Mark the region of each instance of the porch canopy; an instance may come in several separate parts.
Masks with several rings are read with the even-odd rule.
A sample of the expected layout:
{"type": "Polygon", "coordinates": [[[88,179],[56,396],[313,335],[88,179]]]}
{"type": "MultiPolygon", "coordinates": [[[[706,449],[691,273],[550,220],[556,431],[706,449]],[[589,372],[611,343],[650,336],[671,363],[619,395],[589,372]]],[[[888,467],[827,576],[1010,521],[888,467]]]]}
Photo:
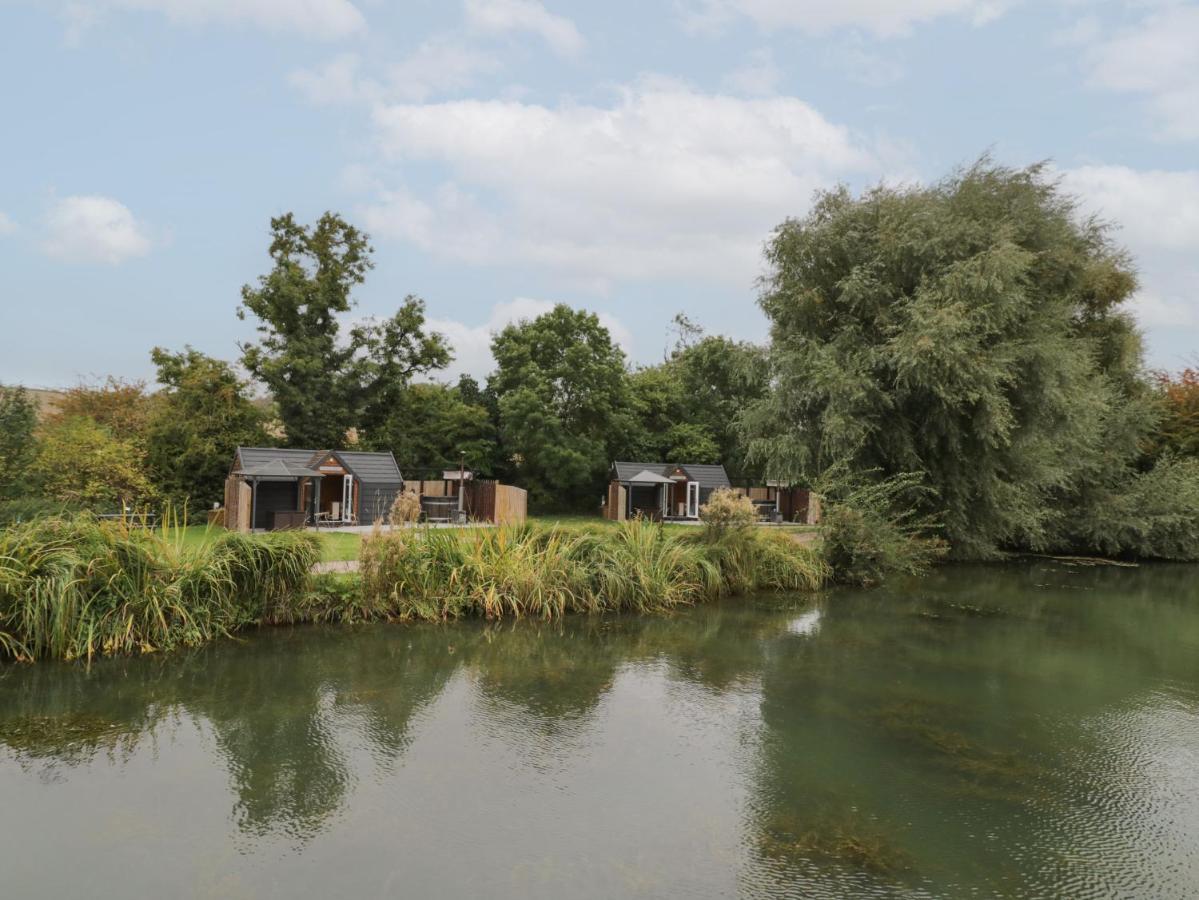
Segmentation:
{"type": "Polygon", "coordinates": [[[641,485],[652,484],[660,484],[673,485],[674,481],[670,478],[661,475],[647,470],[643,470],[628,480],[628,483],[641,485]]]}
{"type": "Polygon", "coordinates": [[[266,462],[245,467],[234,471],[232,474],[248,478],[272,478],[293,479],[309,477],[323,477],[323,473],[318,470],[287,462],[281,459],[274,459],[266,462]]]}

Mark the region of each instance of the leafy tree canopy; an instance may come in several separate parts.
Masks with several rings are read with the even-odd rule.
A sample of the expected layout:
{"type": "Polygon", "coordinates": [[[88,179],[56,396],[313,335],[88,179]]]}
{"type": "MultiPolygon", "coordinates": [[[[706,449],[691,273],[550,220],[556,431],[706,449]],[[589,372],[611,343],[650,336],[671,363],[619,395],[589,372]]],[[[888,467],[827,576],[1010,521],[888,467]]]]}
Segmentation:
{"type": "Polygon", "coordinates": [[[0,387],[0,500],[18,497],[30,492],[29,473],[37,452],[34,434],[37,424],[37,412],[35,404],[22,387],[0,387]]]}
{"type": "Polygon", "coordinates": [[[389,416],[372,435],[373,446],[394,452],[406,478],[430,477],[435,472],[458,467],[465,453],[465,465],[469,470],[486,475],[493,474],[497,452],[496,432],[488,411],[474,395],[469,402],[458,388],[434,383],[414,383],[404,390],[389,411],[389,416]]]}
{"type": "Polygon", "coordinates": [[[624,356],[595,314],[561,305],[532,320],[510,325],[496,335],[491,344],[497,367],[488,384],[495,397],[505,451],[515,462],[518,481],[530,491],[532,503],[539,505],[579,506],[591,498],[598,498],[613,448],[622,439],[615,425],[619,411],[627,405],[624,356]]]}
{"type": "Polygon", "coordinates": [[[85,416],[57,417],[41,429],[39,454],[32,470],[45,495],[53,499],[115,511],[123,503],[134,506],[155,500],[155,492],[145,473],[143,450],[132,441],[118,437],[108,428],[85,416]]]}
{"type": "Polygon", "coordinates": [[[442,336],[424,332],[424,304],[417,298],[408,296],[394,316],[381,322],[370,321],[341,334],[338,317],[353,309],[352,289],[363,283],[372,265],[369,237],[334,213],[326,212],[312,227],[299,224],[291,213],[271,219],[271,271],[256,284],[243,286],[239,318],[256,317],[259,342],[242,346],[242,361],[248,372],[269,388],[291,444],[316,447],[342,447],[351,428],[369,431],[385,420],[388,408],[413,375],[444,367],[451,357],[442,336]]]}
{"type": "Polygon", "coordinates": [[[151,353],[162,389],[157,396],[158,401],[147,425],[146,446],[150,473],[160,492],[178,504],[190,499],[206,507],[223,496],[223,482],[236,447],[240,445],[263,445],[270,442],[263,428],[264,414],[249,398],[246,385],[226,362],[209,357],[187,346],[182,353],[172,353],[157,347],[151,353]]]}
{"type": "MultiPolygon", "coordinates": [[[[743,417],[753,456],[773,478],[814,480],[835,462],[872,479],[919,473],[930,491],[925,502],[959,557],[986,557],[1003,548],[1105,548],[1109,552],[1157,554],[1152,540],[1112,534],[1108,511],[1135,488],[1163,499],[1161,485],[1135,482],[1144,438],[1157,417],[1141,376],[1141,345],[1132,321],[1122,308],[1137,283],[1126,255],[1111,244],[1103,223],[1079,217],[1074,201],[1038,166],[1014,171],[984,160],[931,187],[876,187],[857,199],[843,188],[820,195],[808,216],[781,224],[767,247],[771,270],[759,300],[771,323],[773,392],[743,417]]],[[[1188,515],[1159,505],[1154,515],[1188,515]]]]}
{"type": "Polygon", "coordinates": [[[59,422],[78,417],[86,417],[110,431],[114,436],[141,446],[155,399],[147,391],[144,381],[128,381],[110,376],[101,383],[80,384],[68,390],[56,402],[49,421],[59,422]]]}

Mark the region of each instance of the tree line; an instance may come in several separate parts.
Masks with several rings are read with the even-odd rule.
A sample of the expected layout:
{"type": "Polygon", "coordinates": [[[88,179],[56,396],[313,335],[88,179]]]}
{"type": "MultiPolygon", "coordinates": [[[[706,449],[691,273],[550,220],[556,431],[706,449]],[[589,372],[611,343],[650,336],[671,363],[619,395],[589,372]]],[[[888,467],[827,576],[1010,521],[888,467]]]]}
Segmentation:
{"type": "Polygon", "coordinates": [[[594,313],[559,305],[543,315],[510,325],[493,336],[494,371],[485,379],[438,380],[453,356],[445,337],[428,328],[423,300],[407,296],[392,317],[345,323],[373,263],[369,237],[333,212],[306,226],[289,214],[271,220],[270,270],[243,290],[238,315],[256,323],[256,338],[240,347],[240,368],[190,349],[152,351],[159,388],[113,380],[68,391],[55,412],[39,423],[19,390],[0,394],[1,492],[10,502],[22,494],[93,505],[128,499],[209,505],[219,497],[234,446],[258,444],[391,450],[408,476],[459,465],[527,488],[536,510],[595,509],[613,458],[723,463],[735,480],[812,484],[854,516],[858,553],[880,555],[876,536],[943,542],[958,558],[989,558],[1008,551],[1082,551],[1177,558],[1199,557],[1199,375],[1148,372],[1140,335],[1126,305],[1137,285],[1133,261],[1112,241],[1108,224],[1085,216],[1042,166],[1013,170],[984,159],[930,186],[876,187],[856,196],[843,187],[819,195],[807,216],[782,223],[769,237],[758,302],[771,324],[766,346],[706,335],[682,314],[675,319],[676,343],[657,365],[632,366],[594,313]]]}
{"type": "Polygon", "coordinates": [[[594,313],[558,305],[544,315],[510,325],[492,337],[495,370],[482,384],[467,374],[450,383],[436,377],[453,359],[445,337],[427,327],[425,301],[408,295],[389,319],[342,322],[354,308],[353,290],[370,272],[372,250],[367,236],[336,214],[327,213],[309,227],[286,215],[271,220],[270,270],[244,289],[238,315],[256,323],[256,339],[240,346],[240,367],[193,350],[152,350],[157,386],[115,379],[68,389],[40,422],[30,399],[17,388],[0,393],[0,424],[5,432],[0,495],[19,511],[43,501],[99,508],[165,502],[203,510],[219,499],[237,445],[354,448],[394,452],[406,477],[421,478],[457,465],[528,488],[535,508],[543,510],[593,510],[598,507],[609,463],[617,458],[725,464],[735,477],[753,477],[735,415],[766,391],[766,352],[760,346],[705,334],[691,322],[678,316],[676,344],[660,365],[633,367],[594,313]]]}

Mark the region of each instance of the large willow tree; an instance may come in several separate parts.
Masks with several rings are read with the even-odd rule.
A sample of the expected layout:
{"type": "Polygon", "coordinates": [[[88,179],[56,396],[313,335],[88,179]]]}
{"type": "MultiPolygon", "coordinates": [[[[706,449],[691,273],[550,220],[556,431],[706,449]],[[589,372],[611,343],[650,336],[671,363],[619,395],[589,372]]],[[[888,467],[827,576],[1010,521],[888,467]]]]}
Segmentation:
{"type": "Polygon", "coordinates": [[[938,521],[956,556],[981,559],[1004,549],[1082,549],[1178,557],[1194,556],[1199,545],[1199,483],[1194,470],[1168,460],[1148,472],[1140,449],[1158,416],[1142,373],[1142,341],[1124,305],[1137,286],[1129,258],[1111,243],[1104,223],[1081,217],[1075,204],[1041,166],[1015,171],[984,160],[930,187],[877,187],[856,198],[842,188],[821,195],[807,217],[780,225],[766,248],[771,269],[759,300],[771,323],[773,392],[743,416],[753,454],[773,478],[813,480],[832,467],[865,480],[918,472],[930,490],[915,501],[938,521]]]}

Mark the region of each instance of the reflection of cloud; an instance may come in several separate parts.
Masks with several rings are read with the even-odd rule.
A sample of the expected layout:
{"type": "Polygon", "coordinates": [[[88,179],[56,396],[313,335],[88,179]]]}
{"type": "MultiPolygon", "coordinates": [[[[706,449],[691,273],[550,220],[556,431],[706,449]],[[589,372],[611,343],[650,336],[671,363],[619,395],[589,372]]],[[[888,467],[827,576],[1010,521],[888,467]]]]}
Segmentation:
{"type": "Polygon", "coordinates": [[[823,611],[817,608],[809,611],[791,620],[787,625],[787,631],[792,634],[806,636],[814,636],[819,630],[823,611]]]}

